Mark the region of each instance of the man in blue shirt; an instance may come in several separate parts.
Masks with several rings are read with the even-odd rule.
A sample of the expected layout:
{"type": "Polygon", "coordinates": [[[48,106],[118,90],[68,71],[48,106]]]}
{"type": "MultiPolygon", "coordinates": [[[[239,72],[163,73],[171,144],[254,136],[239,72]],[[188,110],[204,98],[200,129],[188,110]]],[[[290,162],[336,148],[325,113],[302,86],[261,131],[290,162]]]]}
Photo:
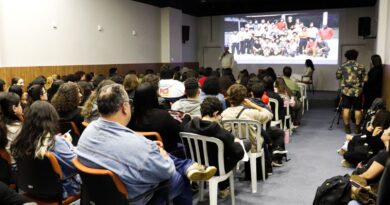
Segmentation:
{"type": "MultiPolygon", "coordinates": [[[[104,86],[98,94],[97,103],[99,112],[101,116],[99,119],[91,123],[84,131],[80,138],[76,152],[80,161],[88,167],[108,169],[117,174],[125,185],[127,189],[130,198],[136,197],[158,186],[159,183],[169,179],[171,184],[170,191],[170,199],[173,199],[174,204],[192,204],[192,196],[191,187],[189,181],[206,180],[212,177],[216,171],[216,167],[207,167],[194,163],[190,160],[182,160],[170,155],[165,151],[161,142],[153,142],[138,134],[126,127],[131,118],[131,109],[128,96],[122,85],[116,84],[104,86]]],[[[145,204],[153,197],[147,195],[139,204],[145,204]]]]}

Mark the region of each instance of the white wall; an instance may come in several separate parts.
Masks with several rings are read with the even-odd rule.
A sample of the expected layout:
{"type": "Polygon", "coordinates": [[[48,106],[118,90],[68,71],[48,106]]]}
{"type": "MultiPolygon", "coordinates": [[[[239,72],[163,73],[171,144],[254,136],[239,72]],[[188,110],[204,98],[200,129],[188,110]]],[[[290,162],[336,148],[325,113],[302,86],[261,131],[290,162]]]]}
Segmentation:
{"type": "Polygon", "coordinates": [[[197,18],[193,16],[185,14],[183,14],[182,17],[182,24],[185,25],[190,26],[190,30],[189,41],[185,42],[185,44],[182,44],[182,61],[185,62],[196,62],[198,61],[197,54],[198,50],[197,23],[197,18]]]}
{"type": "MultiPolygon", "coordinates": [[[[369,66],[368,60],[375,50],[375,40],[369,39],[365,40],[361,37],[358,37],[358,17],[368,16],[375,20],[376,14],[375,7],[366,7],[362,8],[341,9],[337,10],[340,14],[340,47],[339,51],[341,60],[341,52],[342,48],[357,48],[363,51],[358,60],[366,65],[367,70],[369,66]]],[[[198,58],[201,66],[203,62],[203,47],[214,47],[218,46],[222,48],[224,45],[224,25],[223,16],[212,17],[212,32],[210,30],[210,17],[203,17],[198,19],[198,38],[199,43],[198,58]],[[210,35],[212,33],[212,39],[210,35]]],[[[318,90],[338,90],[338,82],[335,78],[335,75],[338,65],[317,65],[314,78],[315,88],[318,90]]],[[[257,68],[265,68],[269,66],[273,67],[278,74],[282,74],[282,68],[286,65],[238,65],[238,69],[247,69],[251,72],[257,73],[257,68]]],[[[304,61],[301,65],[291,65],[295,73],[303,73],[304,69],[304,61]]],[[[372,34],[376,32],[376,26],[374,23],[371,32],[372,34]]]]}
{"type": "Polygon", "coordinates": [[[2,4],[0,8],[0,25],[2,24],[0,43],[3,52],[1,64],[3,66],[63,65],[78,64],[140,63],[151,63],[160,62],[160,48],[161,44],[160,27],[160,8],[128,0],[8,0],[1,0],[2,4]],[[97,32],[97,25],[102,25],[104,32],[97,32]],[[59,27],[55,30],[50,27],[54,22],[59,27]],[[132,30],[136,31],[136,36],[132,36],[132,30]]]}

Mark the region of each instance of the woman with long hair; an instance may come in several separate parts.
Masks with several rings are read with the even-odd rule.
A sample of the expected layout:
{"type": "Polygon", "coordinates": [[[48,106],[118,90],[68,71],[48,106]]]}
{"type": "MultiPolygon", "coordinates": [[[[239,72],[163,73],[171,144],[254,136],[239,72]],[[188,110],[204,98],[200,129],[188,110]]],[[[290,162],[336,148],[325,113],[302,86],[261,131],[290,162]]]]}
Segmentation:
{"type": "Polygon", "coordinates": [[[15,160],[17,161],[24,158],[33,157],[42,160],[47,152],[53,152],[60,165],[64,178],[67,178],[63,184],[64,192],[64,198],[70,195],[74,195],[80,191],[80,181],[78,177],[68,177],[77,173],[77,171],[71,162],[76,156],[74,148],[64,135],[58,135],[58,131],[59,117],[54,107],[50,103],[43,101],[36,101],[30,106],[25,115],[25,120],[21,129],[20,133],[16,138],[14,142],[11,146],[11,153],[15,160]]]}
{"type": "Polygon", "coordinates": [[[34,102],[39,100],[43,101],[47,101],[48,99],[47,95],[47,91],[46,90],[42,84],[34,84],[29,87],[27,91],[28,95],[28,106],[32,104],[34,102]]]}
{"type": "Polygon", "coordinates": [[[381,58],[379,55],[375,55],[371,56],[371,61],[372,67],[368,73],[368,77],[367,82],[364,83],[363,91],[364,99],[364,109],[368,109],[376,98],[380,98],[382,96],[382,92],[383,82],[382,84],[383,78],[383,66],[381,58]]]}
{"type": "Polygon", "coordinates": [[[24,86],[24,82],[23,78],[17,77],[13,77],[11,80],[11,86],[14,85],[18,85],[22,87],[24,86]]]}
{"type": "Polygon", "coordinates": [[[158,132],[161,136],[163,140],[164,146],[168,152],[172,153],[176,153],[177,149],[177,144],[180,140],[179,134],[182,130],[180,123],[171,116],[168,111],[159,108],[157,93],[156,91],[150,83],[142,83],[136,88],[134,98],[134,113],[128,126],[131,129],[137,131],[151,131],[158,132]]]}
{"type": "Polygon", "coordinates": [[[302,75],[298,74],[292,74],[291,78],[295,80],[296,81],[307,82],[313,79],[312,78],[315,68],[313,61],[310,59],[306,59],[305,64],[305,69],[303,74],[302,75]]]}
{"type": "Polygon", "coordinates": [[[275,89],[278,94],[283,98],[284,102],[284,107],[286,107],[289,105],[290,107],[294,107],[295,103],[295,100],[292,92],[287,86],[285,83],[283,78],[277,78],[275,82],[275,89]]]}
{"type": "Polygon", "coordinates": [[[81,91],[77,83],[72,82],[68,82],[61,85],[51,101],[52,104],[57,111],[61,121],[64,122],[74,122],[81,133],[84,129],[83,123],[84,119],[81,114],[81,110],[78,106],[80,105],[82,98],[81,91]]]}
{"type": "MultiPolygon", "coordinates": [[[[16,136],[20,133],[22,125],[23,117],[23,110],[20,102],[20,98],[17,94],[13,93],[1,93],[0,96],[0,149],[6,149],[10,154],[10,147],[11,143],[15,140],[16,136]]],[[[14,163],[13,159],[10,160],[14,163]]]]}
{"type": "Polygon", "coordinates": [[[139,84],[139,82],[138,78],[136,74],[127,74],[125,77],[123,84],[125,89],[128,94],[129,98],[132,99],[134,98],[134,94],[135,90],[139,84]]]}

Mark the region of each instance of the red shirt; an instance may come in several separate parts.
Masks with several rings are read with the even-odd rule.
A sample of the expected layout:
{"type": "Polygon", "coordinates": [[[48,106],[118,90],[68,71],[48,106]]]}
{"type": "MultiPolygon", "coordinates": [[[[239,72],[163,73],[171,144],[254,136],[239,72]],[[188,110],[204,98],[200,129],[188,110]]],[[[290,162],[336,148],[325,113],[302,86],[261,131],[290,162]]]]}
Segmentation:
{"type": "Polygon", "coordinates": [[[327,40],[331,39],[334,33],[332,29],[328,27],[329,28],[323,29],[325,28],[320,29],[319,34],[322,40],[327,40]]]}
{"type": "Polygon", "coordinates": [[[279,30],[284,30],[282,29],[287,28],[287,24],[284,22],[278,22],[277,25],[276,25],[279,30]]]}
{"type": "Polygon", "coordinates": [[[267,105],[269,102],[269,98],[266,93],[265,91],[264,93],[261,99],[262,99],[263,103],[267,105]]]}
{"type": "Polygon", "coordinates": [[[198,79],[198,84],[199,82],[200,86],[202,86],[207,77],[206,76],[202,76],[202,77],[198,79]]]}

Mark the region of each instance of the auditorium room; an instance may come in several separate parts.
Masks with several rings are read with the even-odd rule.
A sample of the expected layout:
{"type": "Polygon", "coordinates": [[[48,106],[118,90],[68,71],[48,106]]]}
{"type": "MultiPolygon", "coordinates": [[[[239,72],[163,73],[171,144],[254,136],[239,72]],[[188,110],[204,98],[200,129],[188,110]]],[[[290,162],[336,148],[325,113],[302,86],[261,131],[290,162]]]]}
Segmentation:
{"type": "Polygon", "coordinates": [[[334,0],[320,1],[298,0],[105,0],[0,0],[0,205],[278,205],[390,205],[390,2],[386,0],[334,0]]]}

